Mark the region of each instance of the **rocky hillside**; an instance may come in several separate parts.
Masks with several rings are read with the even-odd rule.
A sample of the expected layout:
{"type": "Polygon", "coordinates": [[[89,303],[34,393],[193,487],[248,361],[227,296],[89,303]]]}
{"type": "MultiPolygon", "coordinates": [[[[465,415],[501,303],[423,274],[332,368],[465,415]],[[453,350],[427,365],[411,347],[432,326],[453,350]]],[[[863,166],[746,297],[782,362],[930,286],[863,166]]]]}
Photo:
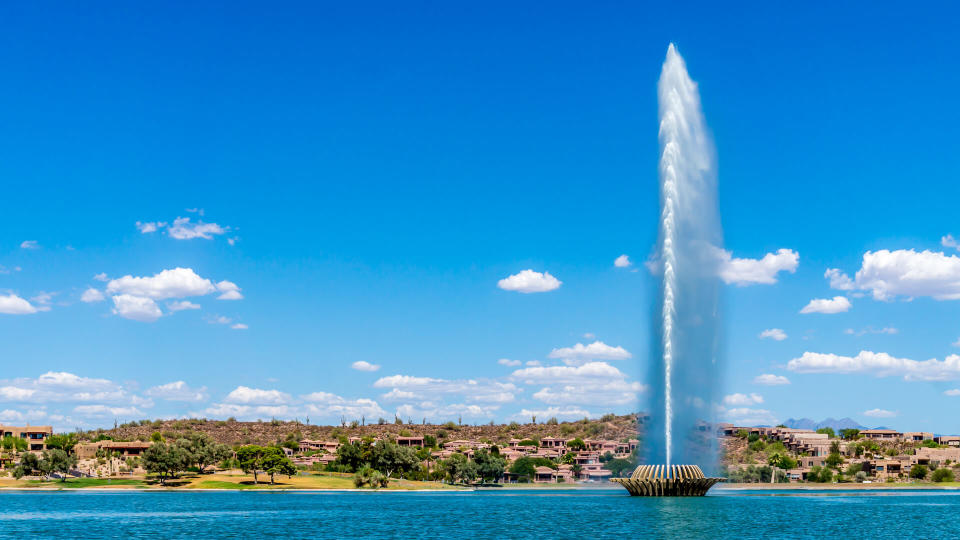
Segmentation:
{"type": "Polygon", "coordinates": [[[202,419],[142,421],[121,425],[113,429],[88,431],[81,434],[82,439],[91,440],[102,434],[117,441],[148,440],[157,432],[169,439],[191,431],[200,431],[208,434],[217,441],[228,445],[249,444],[267,444],[292,439],[304,438],[329,440],[339,437],[432,435],[441,441],[463,439],[478,440],[495,444],[504,444],[512,438],[526,439],[530,438],[539,439],[550,436],[623,440],[637,437],[638,429],[635,415],[616,416],[608,415],[596,420],[581,420],[572,422],[480,425],[459,425],[451,422],[443,425],[425,424],[393,424],[354,426],[324,426],[275,420],[251,422],[206,420],[202,419]]]}

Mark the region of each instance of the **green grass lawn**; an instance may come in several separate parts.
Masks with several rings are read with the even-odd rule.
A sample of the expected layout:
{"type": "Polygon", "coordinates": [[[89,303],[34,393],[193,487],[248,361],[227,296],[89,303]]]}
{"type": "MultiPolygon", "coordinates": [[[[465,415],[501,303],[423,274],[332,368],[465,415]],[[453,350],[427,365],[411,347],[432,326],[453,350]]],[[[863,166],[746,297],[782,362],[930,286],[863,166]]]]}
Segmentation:
{"type": "Polygon", "coordinates": [[[119,486],[130,486],[147,487],[143,480],[131,478],[74,478],[62,482],[58,480],[45,481],[37,480],[29,480],[24,483],[24,487],[35,487],[74,488],[102,487],[119,486]]]}

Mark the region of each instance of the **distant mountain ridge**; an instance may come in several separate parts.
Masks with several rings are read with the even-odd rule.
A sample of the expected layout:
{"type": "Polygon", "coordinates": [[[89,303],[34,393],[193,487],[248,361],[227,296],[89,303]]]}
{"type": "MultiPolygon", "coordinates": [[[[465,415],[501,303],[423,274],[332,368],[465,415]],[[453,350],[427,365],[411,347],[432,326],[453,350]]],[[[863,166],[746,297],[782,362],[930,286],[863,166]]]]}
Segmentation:
{"type": "Polygon", "coordinates": [[[843,429],[868,429],[861,425],[849,417],[846,417],[841,419],[827,418],[819,422],[816,422],[808,418],[794,419],[789,419],[782,423],[789,428],[814,430],[822,428],[829,427],[838,432],[843,429]]]}

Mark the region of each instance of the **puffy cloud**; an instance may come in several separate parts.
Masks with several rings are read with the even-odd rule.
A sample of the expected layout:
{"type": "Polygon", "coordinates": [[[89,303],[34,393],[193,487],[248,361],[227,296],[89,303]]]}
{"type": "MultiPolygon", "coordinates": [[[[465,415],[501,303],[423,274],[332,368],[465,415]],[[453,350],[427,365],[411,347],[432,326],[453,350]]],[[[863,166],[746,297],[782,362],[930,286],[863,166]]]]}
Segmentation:
{"type": "Polygon", "coordinates": [[[799,373],[812,373],[871,374],[877,377],[901,376],[908,381],[939,381],[960,379],[960,355],[951,355],[940,361],[933,359],[922,361],[894,357],[885,353],[876,353],[869,351],[862,351],[854,357],[850,357],[833,354],[806,352],[801,356],[788,361],[787,369],[799,373]]]}
{"type": "Polygon", "coordinates": [[[948,248],[960,249],[960,244],[951,234],[947,234],[941,238],[941,245],[948,248]]]}
{"type": "Polygon", "coordinates": [[[843,296],[837,296],[831,299],[814,299],[801,309],[799,313],[806,314],[813,313],[834,314],[848,311],[852,307],[849,300],[843,296]]]}
{"type": "Polygon", "coordinates": [[[960,389],[950,389],[943,392],[944,395],[953,397],[960,396],[960,389]]]}
{"type": "MultiPolygon", "coordinates": [[[[890,300],[898,296],[912,297],[931,297],[937,300],[960,300],[960,257],[953,255],[947,256],[942,252],[906,250],[891,250],[868,251],[863,256],[861,267],[856,273],[853,280],[836,269],[837,285],[848,286],[852,283],[856,289],[871,292],[876,300],[890,300]]],[[[832,277],[831,285],[835,284],[832,277]]]]}
{"type": "Polygon", "coordinates": [[[226,402],[236,404],[250,404],[263,405],[268,404],[279,405],[291,402],[291,395],[277,390],[267,390],[251,388],[244,386],[239,386],[229,393],[225,399],[226,402]]]}
{"type": "Polygon", "coordinates": [[[194,310],[201,309],[201,305],[185,300],[178,301],[168,302],[166,305],[169,311],[174,312],[188,310],[194,310]]]}
{"type": "Polygon", "coordinates": [[[517,366],[521,365],[522,362],[518,360],[514,360],[505,358],[501,358],[496,362],[501,365],[514,367],[517,366]]]}
{"type": "Polygon", "coordinates": [[[715,248],[716,255],[719,260],[718,276],[726,283],[741,286],[756,284],[773,284],[777,282],[777,274],[784,271],[794,273],[799,263],[799,253],[789,249],[780,249],[775,253],[768,253],[760,259],[738,258],[732,257],[732,253],[723,249],[715,248]]]}
{"type": "Polygon", "coordinates": [[[49,371],[36,378],[22,378],[0,381],[0,401],[26,403],[81,402],[133,403],[137,398],[120,385],[106,379],[84,377],[68,372],[57,372],[49,371]]]}
{"type": "Polygon", "coordinates": [[[468,402],[493,403],[500,403],[514,400],[516,393],[522,391],[515,384],[483,380],[452,380],[404,375],[393,375],[378,379],[373,385],[376,388],[391,388],[398,391],[411,392],[415,395],[436,397],[443,395],[453,395],[468,402]]]}
{"type": "Polygon", "coordinates": [[[527,269],[503,279],[499,280],[498,287],[504,290],[521,292],[522,293],[531,293],[552,291],[560,287],[563,283],[547,272],[542,273],[527,269]]]}
{"type": "Polygon", "coordinates": [[[135,224],[136,228],[143,234],[146,234],[156,232],[160,228],[165,227],[167,224],[164,222],[145,222],[137,221],[135,224]]]}
{"type": "Polygon", "coordinates": [[[20,243],[20,249],[39,249],[40,246],[36,240],[26,240],[20,243]]]}
{"type": "Polygon", "coordinates": [[[725,396],[723,400],[724,405],[731,406],[748,406],[762,404],[764,400],[761,395],[754,393],[747,394],[737,393],[736,393],[725,396]]]}
{"type": "Polygon", "coordinates": [[[787,377],[773,374],[762,374],[757,376],[753,379],[753,383],[770,386],[781,385],[787,385],[791,383],[787,377]]]}
{"type": "Polygon", "coordinates": [[[97,281],[105,282],[109,281],[109,279],[106,273],[99,273],[95,275],[94,274],[93,279],[97,281]]]}
{"type": "Polygon", "coordinates": [[[143,393],[148,396],[169,401],[197,402],[206,401],[208,398],[206,387],[192,388],[182,380],[173,382],[153,387],[143,393]]]}
{"type": "Polygon", "coordinates": [[[639,394],[646,391],[647,387],[637,382],[631,382],[619,380],[596,384],[569,384],[555,388],[545,387],[533,394],[533,398],[551,405],[573,405],[578,404],[596,406],[620,406],[636,403],[639,394]]]}
{"type": "Polygon", "coordinates": [[[240,300],[244,298],[240,291],[241,290],[235,283],[225,280],[216,284],[216,289],[222,293],[217,299],[220,300],[240,300]]]}
{"type": "Polygon", "coordinates": [[[6,295],[0,294],[0,314],[11,314],[15,315],[36,313],[38,309],[26,300],[12,293],[6,295]]]}
{"type": "Polygon", "coordinates": [[[774,425],[778,423],[777,419],[770,410],[762,409],[757,409],[746,407],[736,407],[721,411],[720,415],[723,420],[739,425],[774,425]]]}
{"type": "Polygon", "coordinates": [[[37,311],[50,311],[50,307],[49,307],[52,302],[54,296],[59,293],[53,292],[46,292],[42,291],[30,299],[32,303],[36,305],[37,311]]]}
{"type": "Polygon", "coordinates": [[[249,328],[247,324],[241,323],[236,323],[230,326],[230,328],[234,330],[245,330],[249,328]]]}
{"type": "Polygon", "coordinates": [[[579,365],[591,360],[622,360],[631,358],[631,354],[621,346],[612,347],[600,341],[595,341],[587,346],[577,342],[573,347],[559,348],[555,348],[549,353],[548,357],[554,359],[560,359],[569,365],[579,365]]]}
{"type": "Polygon", "coordinates": [[[366,361],[356,361],[351,364],[351,368],[359,371],[374,372],[380,369],[380,365],[370,363],[366,361]]]}
{"type": "Polygon", "coordinates": [[[853,290],[857,287],[851,278],[840,270],[835,268],[828,268],[825,272],[824,277],[829,280],[830,287],[837,290],[853,290]]]}
{"type": "Polygon", "coordinates": [[[462,417],[480,419],[492,418],[499,409],[499,405],[483,405],[462,403],[440,404],[428,401],[412,404],[404,404],[397,407],[396,415],[401,418],[415,419],[428,418],[438,422],[456,417],[462,417]]]}
{"type": "Polygon", "coordinates": [[[876,418],[892,418],[897,416],[897,412],[877,408],[869,410],[863,412],[864,415],[869,417],[876,418]]]}
{"type": "Polygon", "coordinates": [[[18,402],[30,400],[36,392],[35,389],[16,387],[18,386],[4,386],[0,388],[0,401],[11,401],[18,402]]]}
{"type": "Polygon", "coordinates": [[[87,303],[92,303],[99,302],[105,300],[105,296],[100,290],[90,287],[84,291],[81,296],[81,301],[87,303]]]}
{"type": "Polygon", "coordinates": [[[900,331],[896,328],[892,327],[886,327],[878,329],[875,329],[871,327],[868,327],[861,330],[857,331],[851,328],[844,330],[844,333],[848,335],[854,335],[858,337],[862,336],[866,334],[889,334],[891,335],[896,334],[900,331]]]}
{"type": "Polygon", "coordinates": [[[624,268],[631,267],[632,263],[629,258],[626,254],[619,255],[614,261],[614,266],[618,268],[624,268]]]}
{"type": "Polygon", "coordinates": [[[215,417],[235,417],[241,420],[249,420],[260,419],[264,417],[279,418],[292,418],[304,415],[304,410],[286,405],[246,405],[227,403],[217,403],[205,409],[205,414],[215,417]]]}
{"type": "Polygon", "coordinates": [[[331,393],[321,392],[315,392],[301,397],[307,402],[305,410],[308,414],[321,418],[332,418],[342,416],[348,418],[356,419],[362,416],[369,418],[386,415],[386,413],[376,401],[364,398],[352,400],[331,393]]]}
{"type": "Polygon", "coordinates": [[[193,223],[189,217],[177,217],[168,230],[168,235],[174,239],[183,240],[187,240],[199,238],[208,239],[212,239],[214,235],[221,235],[226,233],[230,227],[222,227],[215,223],[205,223],[199,220],[193,223]]]}
{"type": "Polygon", "coordinates": [[[580,366],[546,366],[528,367],[514,371],[511,375],[512,379],[524,381],[528,384],[549,384],[554,383],[581,384],[589,380],[595,381],[600,380],[623,380],[627,376],[615,367],[605,362],[590,362],[580,366]]]}
{"type": "Polygon", "coordinates": [[[154,322],[163,315],[155,301],[150,298],[126,294],[120,294],[112,297],[114,305],[113,313],[121,317],[142,322],[154,322]]]}
{"type": "Polygon", "coordinates": [[[164,299],[206,295],[217,290],[209,279],[203,278],[189,268],[176,267],[178,268],[164,270],[151,277],[135,277],[128,275],[110,281],[107,285],[107,292],[111,294],[119,293],[155,299],[164,299]]]}
{"type": "Polygon", "coordinates": [[[761,339],[772,339],[776,341],[780,341],[784,340],[788,337],[786,333],[781,329],[777,328],[770,328],[762,331],[758,336],[761,339]]]}
{"type": "Polygon", "coordinates": [[[135,407],[116,407],[99,404],[97,405],[82,405],[74,407],[74,412],[80,414],[91,416],[97,416],[102,417],[115,416],[136,417],[143,416],[143,412],[139,409],[135,407]]]}
{"type": "Polygon", "coordinates": [[[589,411],[585,409],[577,407],[551,407],[544,409],[523,409],[511,417],[518,420],[529,421],[535,416],[539,422],[543,422],[551,418],[556,418],[559,420],[572,420],[593,417],[594,415],[589,411]]]}

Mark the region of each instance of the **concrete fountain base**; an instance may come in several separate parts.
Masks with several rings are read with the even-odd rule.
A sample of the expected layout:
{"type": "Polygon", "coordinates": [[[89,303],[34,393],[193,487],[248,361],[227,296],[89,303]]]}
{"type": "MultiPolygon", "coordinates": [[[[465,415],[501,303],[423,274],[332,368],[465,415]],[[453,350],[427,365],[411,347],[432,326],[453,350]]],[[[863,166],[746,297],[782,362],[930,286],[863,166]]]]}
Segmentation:
{"type": "Polygon", "coordinates": [[[632,496],[704,496],[713,485],[723,480],[722,478],[707,478],[698,465],[640,465],[632,474],[630,478],[614,478],[610,481],[620,484],[629,491],[632,496]]]}

